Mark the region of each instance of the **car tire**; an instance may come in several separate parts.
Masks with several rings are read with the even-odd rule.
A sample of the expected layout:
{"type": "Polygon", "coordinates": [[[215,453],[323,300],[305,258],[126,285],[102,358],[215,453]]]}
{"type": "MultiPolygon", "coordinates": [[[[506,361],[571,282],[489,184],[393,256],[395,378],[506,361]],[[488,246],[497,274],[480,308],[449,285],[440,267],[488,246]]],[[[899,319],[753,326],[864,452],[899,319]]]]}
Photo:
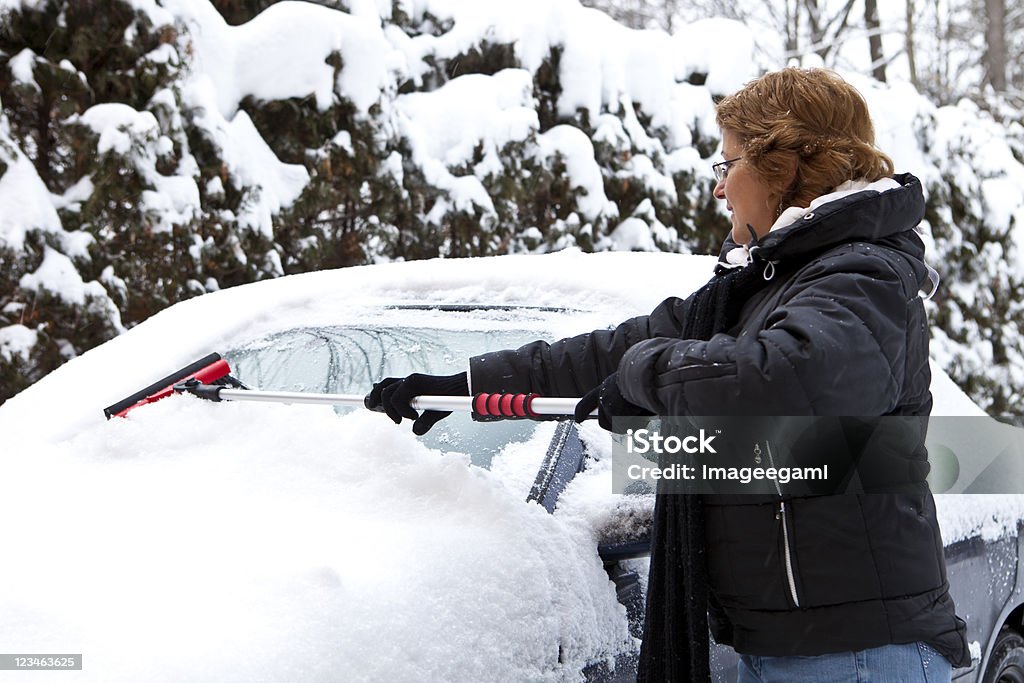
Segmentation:
{"type": "Polygon", "coordinates": [[[983,678],[983,683],[1024,683],[1024,637],[1016,631],[1008,627],[1004,627],[999,634],[983,678]]]}

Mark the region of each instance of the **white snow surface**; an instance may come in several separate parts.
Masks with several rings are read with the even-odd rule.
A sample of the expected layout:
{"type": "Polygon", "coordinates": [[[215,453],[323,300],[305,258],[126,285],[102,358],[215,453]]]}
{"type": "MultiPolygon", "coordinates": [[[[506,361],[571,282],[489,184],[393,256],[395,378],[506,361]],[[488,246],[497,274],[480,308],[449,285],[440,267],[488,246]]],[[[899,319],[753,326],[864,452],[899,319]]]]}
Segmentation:
{"type": "Polygon", "coordinates": [[[578,128],[567,125],[556,125],[538,137],[538,156],[546,160],[561,155],[565,165],[566,174],[573,184],[574,189],[579,188],[583,190],[583,195],[579,201],[579,207],[585,219],[592,220],[603,214],[616,215],[618,211],[614,203],[610,202],[605,195],[601,171],[595,159],[592,144],[583,131],[578,128]]]}
{"type": "MultiPolygon", "coordinates": [[[[467,455],[432,450],[382,416],[361,411],[340,417],[328,408],[209,402],[178,396],[135,410],[126,419],[104,420],[100,409],[211,351],[297,326],[344,323],[366,318],[401,324],[409,313],[379,309],[380,303],[482,303],[580,307],[552,324],[555,337],[603,327],[649,310],[668,294],[686,295],[710,276],[714,258],[668,254],[610,253],[590,255],[569,251],[549,255],[410,262],[305,274],[219,291],[173,306],[135,328],[71,361],[0,407],[0,534],[13,550],[0,565],[0,631],[10,652],[83,652],[86,664],[76,681],[572,680],[586,662],[635,645],[594,548],[612,519],[643,521],[650,499],[611,495],[608,461],[599,461],[570,484],[554,516],[523,501],[554,425],[542,424],[531,441],[506,448],[489,471],[470,465],[467,455]]],[[[951,496],[939,503],[947,543],[974,534],[997,538],[1024,516],[1015,497],[951,496]]],[[[937,371],[936,412],[976,415],[978,408],[937,371]]],[[[588,423],[582,433],[598,456],[608,450],[607,435],[588,423]]],[[[448,315],[425,312],[428,326],[459,329],[448,315]]],[[[4,351],[17,353],[18,339],[4,339],[4,351]]]]}
{"type": "Polygon", "coordinates": [[[133,137],[143,137],[156,134],[159,130],[159,125],[154,115],[148,111],[138,111],[128,105],[119,103],[105,103],[92,106],[79,117],[79,121],[93,130],[99,137],[97,152],[103,154],[111,150],[122,155],[130,151],[133,137]]]}
{"type": "Polygon", "coordinates": [[[41,264],[35,272],[23,275],[18,285],[27,290],[38,290],[43,289],[53,292],[69,304],[85,305],[88,294],[102,300],[107,295],[101,284],[95,281],[85,283],[69,258],[63,254],[47,246],[44,250],[44,256],[41,264]]]}
{"type": "MultiPolygon", "coordinates": [[[[0,245],[17,252],[23,248],[27,232],[34,229],[50,233],[62,233],[61,223],[56,210],[50,202],[48,191],[29,158],[16,148],[12,149],[13,155],[4,154],[5,147],[0,144],[0,160],[8,165],[7,171],[0,177],[0,206],[4,207],[0,214],[0,245]]],[[[0,143],[4,141],[7,132],[5,119],[0,118],[0,143]]]]}
{"type": "Polygon", "coordinates": [[[28,360],[29,351],[36,342],[38,334],[36,331],[21,324],[14,324],[0,329],[0,357],[7,361],[11,361],[14,356],[20,356],[22,360],[28,360]]]}
{"type": "MultiPolygon", "coordinates": [[[[13,651],[80,652],[88,658],[78,681],[573,680],[583,664],[635,646],[596,552],[595,513],[580,505],[552,515],[523,501],[553,428],[543,424],[531,444],[510,447],[491,472],[470,465],[467,455],[431,450],[380,415],[361,412],[340,418],[328,408],[233,403],[216,405],[176,396],[107,423],[100,409],[214,349],[290,327],[360,320],[368,309],[401,323],[403,314],[373,308],[380,303],[431,301],[584,306],[593,312],[572,315],[555,336],[616,323],[627,312],[644,312],[669,290],[690,291],[710,275],[713,259],[657,254],[566,254],[390,264],[289,277],[209,294],[172,307],[117,338],[69,362],[0,407],[0,532],[20,549],[0,566],[0,629],[13,651]],[[635,268],[630,289],[594,274],[635,268]]],[[[438,313],[428,323],[445,328],[460,324],[438,313]]]]}
{"type": "Polygon", "coordinates": [[[431,451],[379,415],[360,413],[340,418],[329,408],[229,404],[217,411],[194,399],[158,403],[126,420],[96,424],[69,441],[4,459],[0,497],[5,531],[21,557],[0,567],[0,627],[7,647],[20,651],[81,651],[86,658],[84,681],[306,681],[535,680],[562,680],[588,656],[622,647],[626,626],[587,530],[553,518],[537,505],[527,505],[464,456],[431,451]],[[563,646],[567,670],[558,665],[558,647],[563,646]]]}
{"type": "Polygon", "coordinates": [[[364,114],[390,84],[390,69],[401,65],[395,64],[378,19],[352,15],[310,3],[287,1],[273,4],[250,21],[238,26],[229,26],[210,3],[191,0],[167,0],[163,5],[180,20],[190,26],[194,49],[197,78],[210,80],[219,114],[229,120],[233,117],[241,100],[250,95],[263,101],[314,95],[319,108],[325,111],[334,101],[335,69],[324,60],[332,53],[339,52],[345,64],[352,64],[338,75],[337,87],[364,114]]]}

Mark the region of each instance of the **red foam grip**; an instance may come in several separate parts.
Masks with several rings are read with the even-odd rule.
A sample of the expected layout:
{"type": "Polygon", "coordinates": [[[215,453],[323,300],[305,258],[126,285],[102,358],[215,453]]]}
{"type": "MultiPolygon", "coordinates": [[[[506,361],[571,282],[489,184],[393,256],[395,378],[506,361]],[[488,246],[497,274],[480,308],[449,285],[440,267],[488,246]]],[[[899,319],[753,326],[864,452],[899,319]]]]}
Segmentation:
{"type": "Polygon", "coordinates": [[[513,399],[512,404],[512,410],[514,415],[518,417],[526,417],[525,404],[527,396],[524,394],[516,394],[513,399]]]}
{"type": "Polygon", "coordinates": [[[479,416],[486,417],[522,418],[538,417],[532,410],[530,406],[535,394],[509,393],[480,393],[473,397],[472,406],[473,412],[479,416]]]}

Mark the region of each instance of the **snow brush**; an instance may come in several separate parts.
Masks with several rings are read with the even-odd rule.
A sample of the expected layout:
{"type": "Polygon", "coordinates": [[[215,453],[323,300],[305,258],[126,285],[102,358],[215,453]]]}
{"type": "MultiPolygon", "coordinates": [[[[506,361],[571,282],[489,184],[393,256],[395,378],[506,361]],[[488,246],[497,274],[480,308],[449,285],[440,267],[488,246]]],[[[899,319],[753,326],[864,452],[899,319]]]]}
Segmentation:
{"type": "MultiPolygon", "coordinates": [[[[195,362],[104,409],[105,417],[123,417],[134,408],[155,402],[173,394],[187,393],[211,401],[243,401],[294,404],[338,405],[353,407],[365,407],[365,395],[252,390],[231,375],[228,363],[216,352],[195,362]]],[[[479,393],[473,396],[447,396],[425,395],[414,398],[409,405],[417,410],[458,411],[471,412],[476,419],[490,420],[501,419],[538,419],[544,416],[572,416],[579,398],[559,398],[543,397],[533,394],[479,393]]]]}

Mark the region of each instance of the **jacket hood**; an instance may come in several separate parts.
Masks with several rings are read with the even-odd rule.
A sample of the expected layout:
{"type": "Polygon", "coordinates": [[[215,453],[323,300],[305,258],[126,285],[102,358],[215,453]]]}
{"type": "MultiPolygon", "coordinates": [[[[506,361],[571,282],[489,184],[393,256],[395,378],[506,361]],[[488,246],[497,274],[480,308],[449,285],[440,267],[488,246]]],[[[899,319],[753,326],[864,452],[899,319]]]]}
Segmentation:
{"type": "Polygon", "coordinates": [[[779,261],[850,242],[866,242],[890,245],[905,251],[919,260],[923,260],[923,244],[914,230],[924,217],[925,204],[920,180],[910,174],[900,174],[893,177],[900,187],[880,192],[868,189],[852,193],[817,207],[789,225],[770,232],[759,241],[757,248],[760,257],[766,260],[779,261]]]}
{"type": "MultiPolygon", "coordinates": [[[[868,189],[854,192],[815,207],[787,225],[774,229],[761,238],[750,251],[760,260],[778,263],[796,259],[801,259],[839,245],[854,242],[866,242],[895,249],[908,256],[920,284],[924,286],[929,281],[928,268],[924,261],[924,244],[916,230],[924,216],[925,204],[920,180],[911,174],[898,174],[892,177],[899,186],[883,191],[868,189]]],[[[720,260],[725,261],[728,253],[738,246],[729,236],[723,246],[720,260]]]]}

